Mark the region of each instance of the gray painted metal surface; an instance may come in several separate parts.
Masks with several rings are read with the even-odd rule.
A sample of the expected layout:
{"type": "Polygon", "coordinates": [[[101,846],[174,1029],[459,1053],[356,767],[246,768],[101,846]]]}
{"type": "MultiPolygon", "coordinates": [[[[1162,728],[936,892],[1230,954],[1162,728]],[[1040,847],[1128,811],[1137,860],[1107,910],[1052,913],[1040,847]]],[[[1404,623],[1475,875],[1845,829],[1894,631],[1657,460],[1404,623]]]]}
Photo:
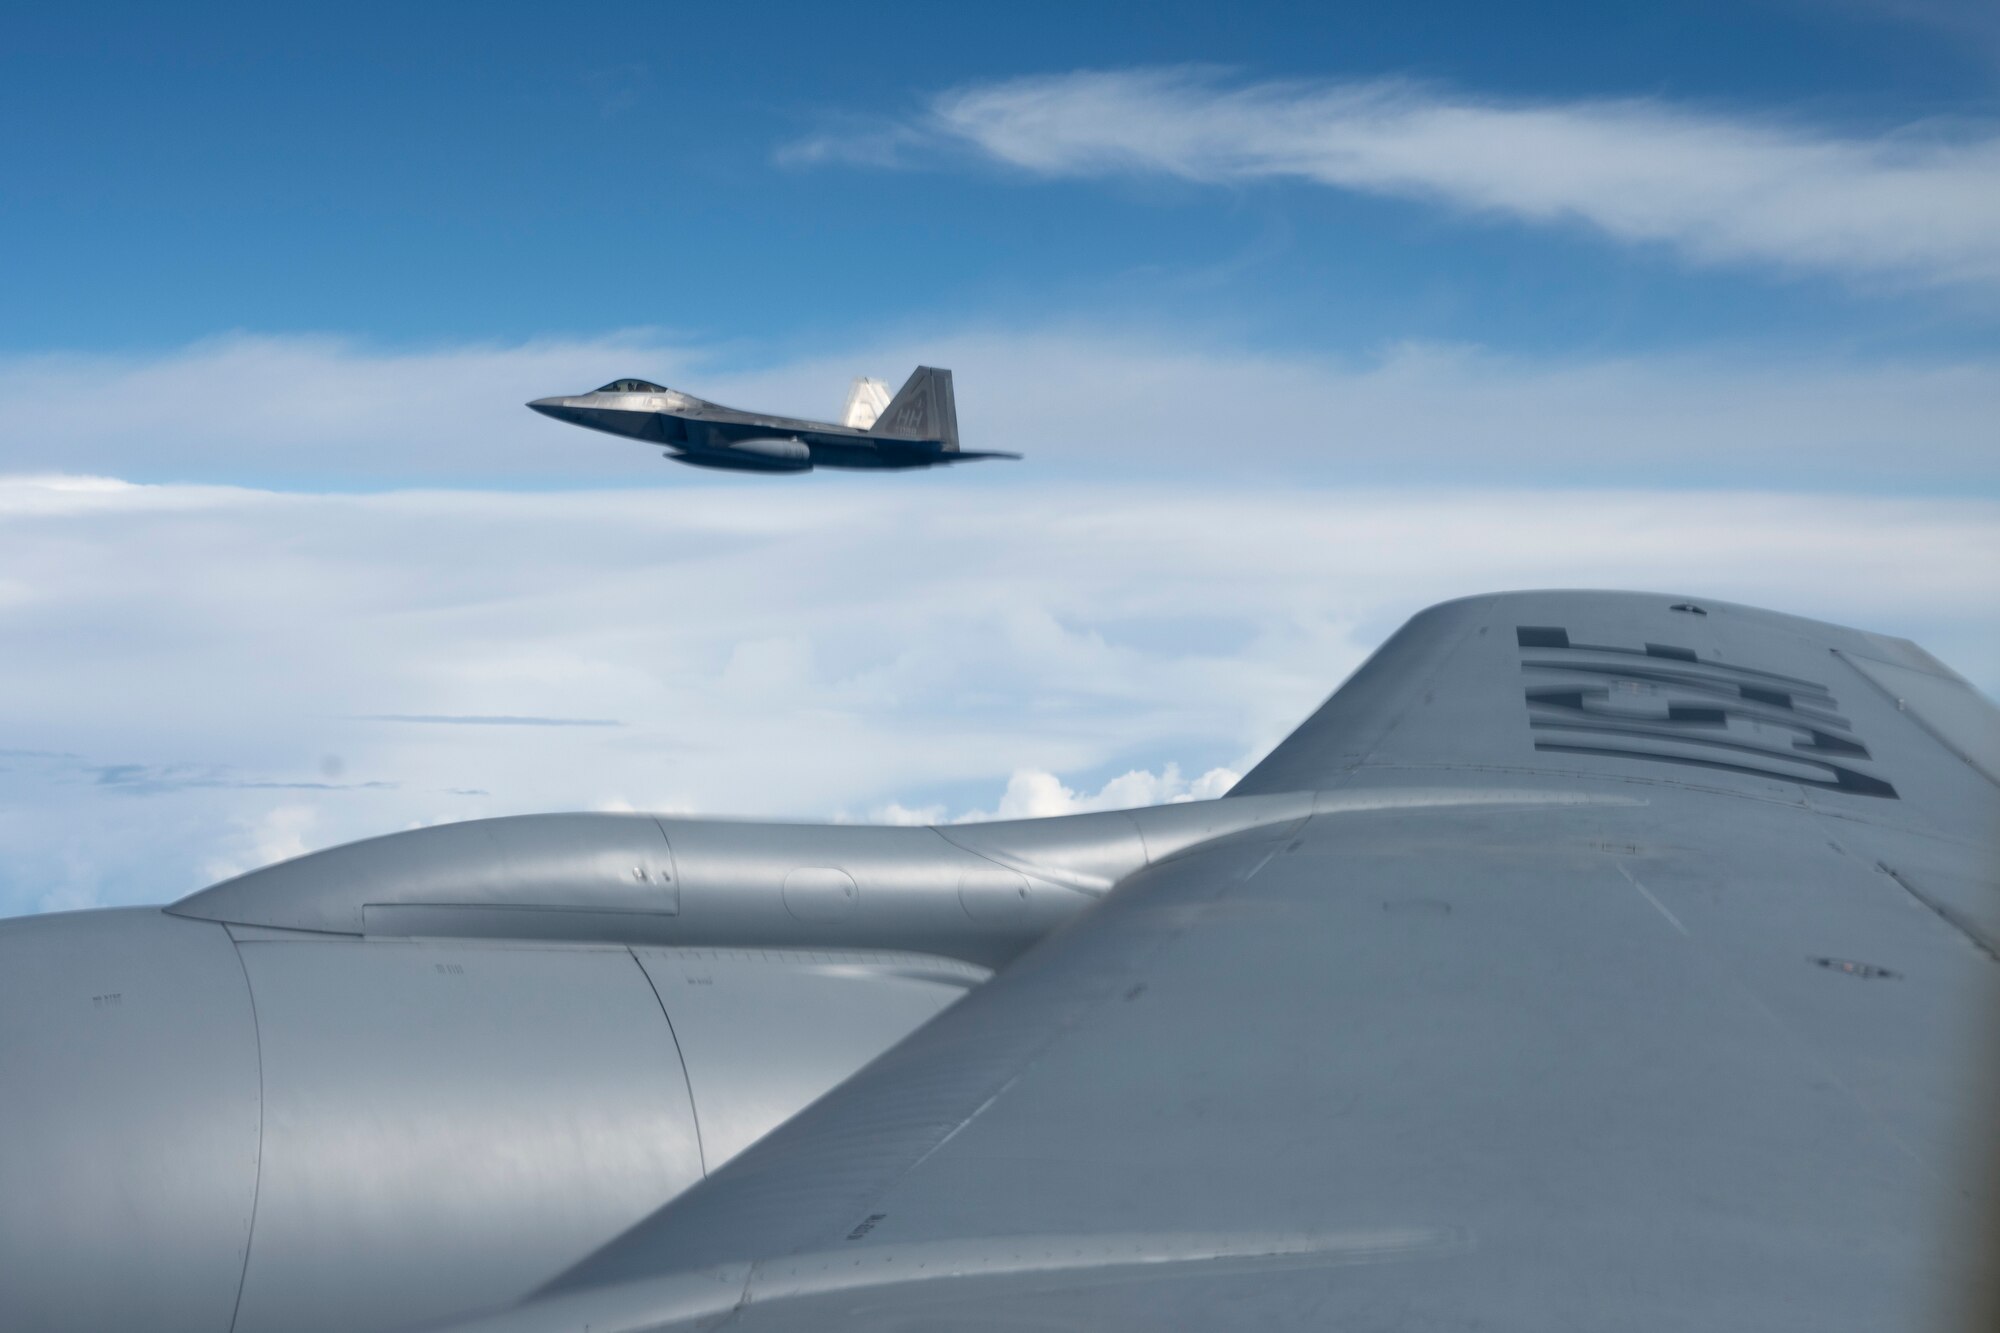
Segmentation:
{"type": "Polygon", "coordinates": [[[1310,808],[1311,796],[1284,796],[947,828],[803,825],[585,814],[522,816],[412,830],[317,852],[237,877],[184,898],[167,909],[178,915],[248,926],[354,935],[506,938],[742,947],[891,949],[940,955],[988,967],[999,965],[1149,861],[1224,832],[1292,817],[1310,808]]]}
{"type": "Polygon", "coordinates": [[[2000,926],[2000,795],[1989,770],[1990,705],[1912,644],[1742,607],[1636,594],[1546,593],[1467,599],[1419,615],[1225,799],[1130,812],[934,829],[873,829],[565,814],[414,831],[300,858],[197,893],[170,908],[0,922],[0,1105],[17,1131],[0,1143],[0,1257],[0,1326],[380,1329],[528,1299],[467,1329],[1283,1328],[1990,1327],[1955,1303],[1994,1248],[1974,1187],[1993,1143],[1991,1031],[2000,926]],[[148,997],[128,1022],[105,995],[148,997]]]}
{"type": "Polygon", "coordinates": [[[673,1016],[674,1031],[700,1122],[702,1153],[710,1169],[718,1167],[991,975],[985,969],[940,958],[879,952],[706,949],[639,949],[635,955],[673,1016]]]}
{"type": "Polygon", "coordinates": [[[30,917],[0,924],[0,1327],[8,1329],[153,1329],[168,1333],[211,1333],[229,1329],[244,1268],[257,1182],[260,1112],[258,1054],[248,988],[229,936],[220,925],[174,919],[149,908],[30,917]]]}
{"type": "Polygon", "coordinates": [[[264,1135],[255,1230],[236,1328],[243,1333],[298,1333],[392,1326],[492,1303],[511,1287],[524,1293],[552,1260],[587,1252],[606,1230],[628,1224],[700,1177],[702,1169],[687,1083],[654,991],[627,951],[475,946],[444,942],[262,941],[239,945],[256,1004],[264,1075],[264,1135]],[[435,1262],[442,1237],[454,1261],[435,1262]]]}
{"type": "Polygon", "coordinates": [[[817,466],[848,469],[911,469],[993,458],[1018,459],[1018,453],[961,450],[950,370],[919,366],[871,425],[863,427],[755,413],[727,407],[645,381],[620,379],[587,394],[541,398],[527,404],[532,410],[565,422],[662,446],[669,459],[701,467],[758,472],[806,472],[817,466]]]}
{"type": "MultiPolygon", "coordinates": [[[[652,919],[673,917],[680,911],[680,882],[660,823],[648,816],[578,814],[504,818],[428,827],[336,847],[242,875],[185,898],[171,909],[179,915],[288,929],[360,935],[370,932],[367,910],[418,907],[459,908],[518,907],[554,914],[618,914],[652,919]]],[[[468,930],[435,929],[438,934],[487,934],[490,922],[467,917],[468,930]]]]}
{"type": "Polygon", "coordinates": [[[486,1331],[602,1322],[624,1328],[1690,1327],[1740,1329],[1981,1327],[1961,1302],[1994,1253],[1972,1199],[1989,1150],[1994,957],[1901,882],[1908,864],[1994,895],[2000,790],[1840,661],[1849,648],[1925,671],[1908,645],[1730,606],[1605,593],[1474,599],[1422,616],[1238,788],[1250,794],[1317,788],[1309,819],[1228,836],[1152,865],[849,1082],[486,1331]],[[1387,796],[1457,788],[1467,796],[1396,803],[1387,796]]]}
{"type": "Polygon", "coordinates": [[[185,920],[149,908],[22,919],[0,927],[0,1272],[0,1329],[381,1330],[518,1299],[821,1095],[988,976],[986,969],[947,958],[880,951],[666,950],[510,941],[364,939],[185,920]]]}

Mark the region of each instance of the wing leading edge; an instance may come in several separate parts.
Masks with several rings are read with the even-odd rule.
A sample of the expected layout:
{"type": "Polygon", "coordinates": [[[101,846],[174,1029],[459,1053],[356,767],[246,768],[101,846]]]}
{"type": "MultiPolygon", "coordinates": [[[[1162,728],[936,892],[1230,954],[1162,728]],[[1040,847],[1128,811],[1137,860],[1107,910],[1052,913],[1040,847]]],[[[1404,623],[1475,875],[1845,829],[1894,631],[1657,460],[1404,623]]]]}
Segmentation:
{"type": "Polygon", "coordinates": [[[1244,794],[1314,790],[1313,814],[1216,839],[1149,868],[835,1091],[521,1307],[479,1328],[1166,1328],[1935,1327],[1971,1314],[1950,1304],[1987,1251],[1965,1197],[1990,1135],[1975,1114],[1996,965],[1988,949],[2000,792],[1970,759],[1966,731],[1991,708],[1912,645],[1742,608],[1628,594],[1548,593],[1472,599],[1420,615],[1241,784],[1244,794]],[[1895,693],[1899,671],[1927,682],[1895,693]]]}

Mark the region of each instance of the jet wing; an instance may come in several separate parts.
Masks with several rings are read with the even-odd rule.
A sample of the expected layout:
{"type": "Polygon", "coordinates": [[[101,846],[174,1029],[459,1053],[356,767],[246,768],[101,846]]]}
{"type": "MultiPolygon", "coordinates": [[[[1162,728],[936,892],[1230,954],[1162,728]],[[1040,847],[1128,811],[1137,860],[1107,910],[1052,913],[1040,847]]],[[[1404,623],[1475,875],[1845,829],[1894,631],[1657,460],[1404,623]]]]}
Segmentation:
{"type": "Polygon", "coordinates": [[[755,1147],[485,1329],[656,1329],[1774,1329],[1992,1327],[1969,1303],[1994,1246],[1979,1188],[1993,1170],[1991,1018],[2000,930],[1993,709],[1909,643],[1717,603],[1631,594],[1543,593],[1456,602],[1417,617],[1243,782],[1243,793],[1313,790],[1312,811],[1198,846],[1149,868],[755,1147]]]}

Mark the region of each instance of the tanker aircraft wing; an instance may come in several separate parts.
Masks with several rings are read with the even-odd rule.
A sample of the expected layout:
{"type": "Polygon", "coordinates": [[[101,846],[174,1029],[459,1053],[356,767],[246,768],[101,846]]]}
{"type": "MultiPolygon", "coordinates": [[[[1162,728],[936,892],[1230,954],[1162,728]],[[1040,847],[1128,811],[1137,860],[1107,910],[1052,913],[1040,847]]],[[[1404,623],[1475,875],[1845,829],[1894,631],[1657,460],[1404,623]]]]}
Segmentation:
{"type": "Polygon", "coordinates": [[[1911,643],[1746,608],[1644,594],[1507,594],[1448,604],[1417,616],[1216,807],[1273,796],[1271,817],[1155,860],[853,1077],[522,1304],[466,1327],[497,1330],[1268,1329],[1787,1329],[1993,1327],[1969,1302],[1995,1238],[1973,1206],[1993,1168],[1988,1032],[2000,938],[2000,730],[1991,704],[1911,643]]]}

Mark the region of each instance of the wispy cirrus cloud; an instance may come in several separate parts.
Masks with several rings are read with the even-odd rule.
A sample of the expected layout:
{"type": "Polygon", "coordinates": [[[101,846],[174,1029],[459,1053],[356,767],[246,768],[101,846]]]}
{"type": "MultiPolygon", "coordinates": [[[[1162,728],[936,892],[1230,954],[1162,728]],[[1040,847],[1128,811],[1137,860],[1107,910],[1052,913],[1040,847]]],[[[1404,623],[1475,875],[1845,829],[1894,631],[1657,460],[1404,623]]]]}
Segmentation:
{"type": "Polygon", "coordinates": [[[615,719],[509,715],[403,714],[358,714],[354,720],[377,722],[430,725],[558,727],[624,727],[625,723],[615,719]]]}
{"type": "Polygon", "coordinates": [[[912,162],[940,149],[964,150],[1045,177],[1160,174],[1213,185],[1288,178],[1368,194],[1433,201],[1470,212],[1537,224],[1580,224],[1617,241],[1664,246],[1696,263],[1738,262],[1932,285],[2000,283],[2000,124],[1919,124],[1871,135],[1846,133],[1769,115],[1733,115],[1653,98],[1517,100],[1490,98],[1398,79],[1240,82],[1205,68],[1175,67],[1026,77],[960,87],[935,95],[915,117],[884,125],[837,124],[780,150],[781,161],[912,162]]]}

